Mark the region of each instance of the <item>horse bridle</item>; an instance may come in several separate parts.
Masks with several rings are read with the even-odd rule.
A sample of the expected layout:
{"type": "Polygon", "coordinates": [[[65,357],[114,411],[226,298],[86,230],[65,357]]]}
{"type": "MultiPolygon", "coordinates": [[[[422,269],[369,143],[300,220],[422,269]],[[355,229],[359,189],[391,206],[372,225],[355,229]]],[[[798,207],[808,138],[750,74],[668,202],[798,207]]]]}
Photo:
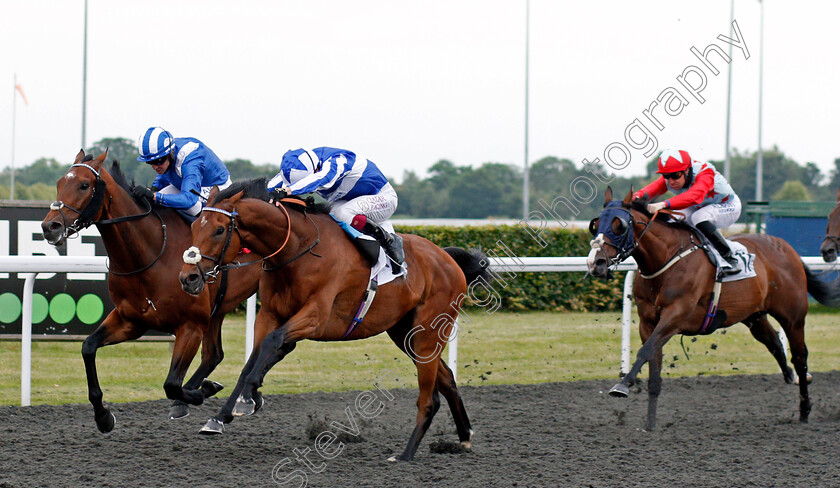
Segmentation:
{"type": "MultiPolygon", "coordinates": [[[[62,219],[63,229],[63,237],[67,239],[92,225],[106,225],[141,219],[153,212],[151,202],[143,199],[147,207],[143,213],[103,220],[94,221],[92,217],[99,212],[104,202],[106,184],[96,169],[85,163],[93,160],[92,155],[87,155],[81,163],[76,163],[70,166],[71,169],[75,167],[83,167],[89,169],[96,177],[91,198],[85,206],[80,210],[66,204],[60,200],[51,203],[49,208],[58,212],[62,219]],[[78,217],[68,226],[67,219],[62,208],[67,208],[77,213],[78,217]]],[[[154,212],[161,223],[163,234],[163,242],[160,252],[153,261],[141,268],[128,272],[118,272],[111,270],[108,264],[109,273],[119,276],[126,276],[142,272],[154,265],[162,256],[166,248],[167,236],[166,226],[158,213],[154,212]]]]}
{"type": "MultiPolygon", "coordinates": [[[[316,228],[317,238],[311,245],[301,251],[291,258],[270,269],[265,266],[266,262],[283,250],[289,241],[291,234],[291,220],[288,211],[284,206],[280,205],[287,218],[288,223],[286,236],[282,245],[271,254],[255,261],[245,263],[233,262],[224,265],[222,261],[229,248],[234,231],[239,236],[240,242],[244,242],[236,223],[236,216],[239,215],[234,208],[232,212],[214,207],[206,207],[201,210],[219,213],[230,218],[225,242],[219,254],[215,257],[202,254],[196,246],[192,246],[184,252],[184,263],[196,265],[205,283],[214,283],[208,279],[215,280],[216,276],[221,272],[260,263],[263,271],[275,271],[308,253],[320,242],[320,232],[318,227],[308,214],[304,213],[316,228]],[[214,267],[209,271],[203,271],[198,265],[201,259],[206,259],[214,262],[214,267]]],[[[313,255],[318,256],[313,251],[313,255]]]]}
{"type": "MultiPolygon", "coordinates": [[[[632,244],[619,246],[601,239],[597,239],[596,232],[598,231],[594,227],[595,221],[600,219],[600,216],[591,220],[589,226],[590,231],[596,239],[590,241],[591,248],[596,249],[603,252],[602,245],[608,245],[616,249],[617,253],[613,258],[607,258],[609,268],[617,265],[628,258],[634,252],[653,221],[653,217],[648,221],[637,239],[630,237],[632,244]]],[[[625,212],[628,216],[627,223],[627,229],[620,237],[624,238],[628,234],[633,232],[634,225],[638,222],[634,220],[632,212],[631,212],[624,203],[619,207],[612,207],[613,209],[625,212]]]]}

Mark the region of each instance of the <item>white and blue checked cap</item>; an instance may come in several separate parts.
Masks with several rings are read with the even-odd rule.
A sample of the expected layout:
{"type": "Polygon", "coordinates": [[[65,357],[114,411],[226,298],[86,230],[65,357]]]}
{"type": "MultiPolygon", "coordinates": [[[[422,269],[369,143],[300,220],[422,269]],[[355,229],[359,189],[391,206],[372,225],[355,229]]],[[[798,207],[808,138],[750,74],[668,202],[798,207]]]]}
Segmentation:
{"type": "Polygon", "coordinates": [[[137,160],[143,162],[149,162],[160,158],[168,154],[172,151],[174,140],[172,134],[160,127],[150,127],[139,140],[139,155],[137,160]]]}

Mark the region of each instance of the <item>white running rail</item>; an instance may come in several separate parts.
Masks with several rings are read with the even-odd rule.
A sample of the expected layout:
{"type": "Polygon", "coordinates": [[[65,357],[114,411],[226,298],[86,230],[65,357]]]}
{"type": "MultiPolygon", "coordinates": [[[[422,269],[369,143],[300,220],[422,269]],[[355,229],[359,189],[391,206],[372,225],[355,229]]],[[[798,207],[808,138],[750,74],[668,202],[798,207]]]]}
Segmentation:
{"type": "MultiPolygon", "coordinates": [[[[31,357],[32,295],[36,273],[77,272],[85,272],[98,273],[107,272],[106,257],[102,256],[84,257],[62,256],[0,256],[0,272],[16,272],[25,274],[23,294],[21,360],[21,405],[26,406],[30,405],[31,389],[31,357]]],[[[587,272],[586,257],[522,257],[520,258],[490,258],[490,270],[509,278],[512,273],[541,272],[587,272]]],[[[621,373],[626,375],[630,367],[630,339],[632,331],[632,284],[637,264],[630,258],[617,266],[617,271],[628,271],[624,285],[622,313],[621,373]]],[[[256,305],[256,294],[248,299],[246,313],[246,362],[250,355],[253,345],[253,333],[256,305]]],[[[800,258],[813,270],[831,270],[837,268],[838,263],[825,263],[820,256],[800,258]]],[[[457,379],[458,343],[459,333],[449,342],[448,361],[450,367],[457,379]]],[[[785,334],[780,335],[786,350],[787,346],[785,334]]]]}

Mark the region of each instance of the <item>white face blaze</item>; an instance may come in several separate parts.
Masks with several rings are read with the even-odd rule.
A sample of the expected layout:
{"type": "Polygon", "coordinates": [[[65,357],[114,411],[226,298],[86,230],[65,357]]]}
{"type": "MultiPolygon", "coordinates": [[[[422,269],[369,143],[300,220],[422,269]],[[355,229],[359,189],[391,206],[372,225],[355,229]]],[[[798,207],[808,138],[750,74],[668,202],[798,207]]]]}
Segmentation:
{"type": "Polygon", "coordinates": [[[594,269],[594,265],[597,253],[601,251],[602,247],[605,242],[603,233],[599,233],[594,239],[590,241],[591,250],[587,257],[587,265],[591,273],[594,269]]]}

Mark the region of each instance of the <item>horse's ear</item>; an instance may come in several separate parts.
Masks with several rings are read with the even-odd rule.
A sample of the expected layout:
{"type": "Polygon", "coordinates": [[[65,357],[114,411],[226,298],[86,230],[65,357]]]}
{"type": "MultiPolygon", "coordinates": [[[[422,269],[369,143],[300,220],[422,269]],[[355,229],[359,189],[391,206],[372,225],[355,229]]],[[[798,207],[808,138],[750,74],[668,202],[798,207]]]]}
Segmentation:
{"type": "Polygon", "coordinates": [[[604,195],[605,197],[604,206],[606,207],[607,204],[611,201],[612,201],[612,191],[611,186],[608,186],[606,190],[604,195]]]}
{"type": "Polygon", "coordinates": [[[230,197],[227,201],[232,205],[236,205],[242,198],[244,194],[244,188],[243,190],[230,197]]]}
{"type": "Polygon", "coordinates": [[[93,165],[98,168],[102,166],[103,162],[106,160],[108,152],[108,148],[106,150],[92,161],[96,164],[93,165]]]}
{"type": "Polygon", "coordinates": [[[839,203],[840,201],[840,188],[838,188],[836,196],[836,199],[839,203]]]}
{"type": "Polygon", "coordinates": [[[208,196],[207,201],[207,205],[211,205],[211,204],[215,203],[215,196],[218,194],[219,190],[218,185],[214,185],[211,190],[208,196]]]}
{"type": "Polygon", "coordinates": [[[631,203],[633,193],[634,193],[632,185],[631,186],[629,192],[628,192],[623,201],[625,203],[631,203]]]}
{"type": "Polygon", "coordinates": [[[74,164],[78,164],[79,163],[84,159],[85,155],[85,153],[83,149],[80,149],[79,153],[77,154],[75,159],[74,164]]]}

